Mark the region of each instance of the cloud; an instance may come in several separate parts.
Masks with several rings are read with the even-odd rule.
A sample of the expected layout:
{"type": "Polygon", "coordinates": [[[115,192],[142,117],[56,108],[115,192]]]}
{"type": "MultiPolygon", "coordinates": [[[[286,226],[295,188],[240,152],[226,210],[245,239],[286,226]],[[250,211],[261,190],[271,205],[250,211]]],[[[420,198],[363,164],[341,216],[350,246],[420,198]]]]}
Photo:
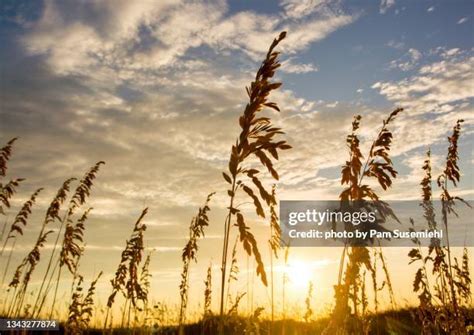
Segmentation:
{"type": "MultiPolygon", "coordinates": [[[[291,54],[308,47],[340,27],[351,22],[356,18],[331,9],[293,21],[280,16],[243,12],[228,14],[225,2],[207,3],[196,2],[183,13],[183,3],[169,2],[141,2],[87,3],[48,1],[38,22],[21,38],[27,52],[24,71],[12,70],[4,78],[14,78],[19,85],[9,85],[3,89],[6,123],[14,123],[7,133],[14,135],[28,132],[27,144],[34,152],[49,147],[52,155],[62,155],[69,163],[68,172],[84,171],[94,160],[105,159],[107,163],[97,200],[96,213],[101,217],[130,218],[130,213],[144,203],[158,209],[162,217],[160,222],[151,217],[157,230],[161,223],[186,222],[192,206],[199,206],[208,189],[221,189],[220,170],[224,167],[230,144],[237,133],[235,119],[244,107],[246,99],[244,87],[252,80],[253,73],[270,42],[282,28],[290,32],[282,47],[284,53],[291,54]],[[202,192],[189,192],[189,180],[193,180],[191,187],[202,192]],[[27,99],[19,99],[22,90],[27,92],[27,99]],[[45,128],[55,135],[47,134],[45,128]]],[[[47,155],[26,158],[20,171],[28,174],[32,182],[43,183],[46,174],[58,182],[66,176],[61,163],[47,155]]],[[[275,94],[281,105],[285,121],[289,111],[305,114],[314,111],[315,102],[295,97],[291,90],[275,94]]],[[[298,63],[291,57],[283,64],[282,71],[294,73],[314,72],[318,68],[312,63],[298,63]]],[[[294,171],[295,160],[283,169],[294,171]]]]}
{"type": "Polygon", "coordinates": [[[326,107],[329,108],[335,108],[338,104],[339,102],[338,101],[334,101],[334,102],[326,104],[326,107]]]}
{"type": "Polygon", "coordinates": [[[434,8],[436,7],[432,6],[428,8],[427,11],[428,12],[432,12],[436,9],[434,8]]]}
{"type": "Polygon", "coordinates": [[[405,47],[405,43],[403,41],[399,41],[391,40],[387,43],[387,47],[388,46],[392,48],[400,50],[404,48],[405,47]]]}
{"type": "Polygon", "coordinates": [[[395,0],[381,0],[379,8],[379,11],[381,14],[385,14],[389,9],[395,5],[395,0]]]}
{"type": "Polygon", "coordinates": [[[391,61],[389,67],[392,69],[399,69],[402,71],[407,71],[411,70],[417,65],[419,61],[422,57],[422,53],[416,49],[412,48],[410,48],[402,57],[396,60],[391,61]]]}
{"type": "Polygon", "coordinates": [[[279,3],[283,7],[285,16],[296,19],[304,17],[309,15],[321,9],[324,5],[328,3],[328,1],[322,0],[284,0],[279,3]]]}
{"type": "Polygon", "coordinates": [[[100,72],[103,76],[111,69],[120,79],[126,79],[138,72],[155,71],[177,66],[194,49],[200,47],[209,47],[217,52],[240,51],[250,56],[253,60],[260,59],[265,54],[268,43],[284,29],[290,33],[282,49],[288,53],[295,53],[322,39],[341,27],[350,24],[356,17],[343,13],[339,7],[333,4],[311,2],[305,5],[287,2],[281,3],[287,15],[262,14],[248,11],[229,14],[227,4],[223,1],[213,2],[163,1],[157,2],[149,1],[132,3],[127,1],[106,2],[76,2],[46,1],[41,17],[23,39],[23,43],[30,54],[46,56],[49,65],[54,71],[61,74],[76,73],[91,75],[100,72]],[[300,19],[295,21],[293,16],[297,11],[300,19]]]}
{"type": "MultiPolygon", "coordinates": [[[[405,111],[395,123],[394,130],[403,141],[395,142],[392,149],[393,155],[414,154],[413,150],[422,149],[426,151],[428,147],[444,142],[447,135],[451,130],[457,119],[465,119],[464,132],[471,133],[474,122],[472,103],[474,96],[473,90],[474,80],[469,73],[474,65],[474,57],[471,50],[438,48],[431,52],[431,56],[437,59],[432,62],[418,67],[414,75],[395,81],[373,83],[372,88],[376,90],[388,100],[398,106],[405,107],[405,111]]],[[[393,192],[394,197],[406,197],[408,193],[403,191],[403,187],[393,192]]],[[[406,186],[415,180],[407,177],[406,186]]]]}
{"type": "Polygon", "coordinates": [[[303,73],[316,72],[318,71],[318,67],[311,63],[294,63],[294,59],[295,58],[291,57],[281,63],[281,69],[283,72],[300,74],[303,73]]]}
{"type": "Polygon", "coordinates": [[[448,49],[443,51],[441,54],[442,57],[446,59],[460,54],[461,52],[462,51],[458,48],[451,48],[453,49],[448,49]]]}
{"type": "Polygon", "coordinates": [[[431,111],[437,111],[442,112],[451,108],[453,103],[459,103],[473,98],[474,94],[472,88],[474,84],[474,79],[471,74],[471,70],[474,65],[474,57],[471,52],[466,53],[462,53],[457,57],[453,57],[460,51],[452,49],[441,54],[442,60],[434,62],[430,64],[422,66],[415,75],[397,82],[377,82],[371,87],[377,90],[389,100],[414,110],[418,113],[425,113],[431,111]]]}
{"type": "Polygon", "coordinates": [[[462,18],[458,20],[457,24],[462,24],[468,21],[468,17],[462,17],[462,18]]]}
{"type": "Polygon", "coordinates": [[[46,54],[52,68],[59,73],[69,73],[80,72],[95,65],[135,70],[145,68],[159,68],[173,63],[191,47],[197,47],[203,43],[200,34],[221,18],[226,9],[225,3],[219,2],[214,4],[194,3],[183,9],[183,4],[172,1],[148,2],[138,2],[132,3],[125,1],[94,3],[90,2],[82,3],[46,1],[42,15],[29,34],[25,36],[24,43],[28,51],[33,54],[46,54]]]}

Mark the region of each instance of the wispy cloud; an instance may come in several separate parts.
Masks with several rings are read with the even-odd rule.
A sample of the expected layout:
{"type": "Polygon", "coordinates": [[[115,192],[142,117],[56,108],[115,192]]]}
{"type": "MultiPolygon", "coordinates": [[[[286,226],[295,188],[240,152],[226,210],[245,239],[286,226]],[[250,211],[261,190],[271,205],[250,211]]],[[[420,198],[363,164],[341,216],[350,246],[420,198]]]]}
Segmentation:
{"type": "Polygon", "coordinates": [[[334,108],[338,105],[338,101],[334,101],[334,102],[326,104],[326,107],[330,108],[334,108]]]}
{"type": "Polygon", "coordinates": [[[211,3],[198,1],[190,3],[183,1],[137,2],[69,3],[47,1],[41,18],[24,38],[24,43],[29,53],[45,55],[52,69],[59,73],[86,73],[90,75],[100,67],[102,72],[111,69],[118,72],[119,79],[127,79],[131,73],[149,70],[155,70],[175,66],[194,48],[206,46],[220,52],[231,50],[241,51],[255,59],[260,58],[265,51],[267,43],[281,30],[288,30],[290,34],[284,48],[285,52],[294,53],[306,48],[312,43],[324,38],[337,29],[350,23],[356,18],[322,2],[317,4],[311,2],[305,5],[286,1],[282,5],[287,15],[259,14],[248,11],[229,15],[226,3],[222,1],[211,3]],[[299,20],[293,20],[297,11],[299,20]],[[317,10],[317,16],[312,15],[317,10]]]}
{"type": "Polygon", "coordinates": [[[294,62],[294,58],[291,57],[281,63],[281,70],[288,73],[294,73],[299,74],[303,73],[316,72],[318,71],[318,67],[315,65],[311,63],[300,63],[294,62]]]}
{"type": "Polygon", "coordinates": [[[377,90],[389,100],[413,109],[420,113],[425,113],[431,111],[447,111],[452,107],[451,103],[461,102],[474,97],[472,88],[474,84],[474,79],[471,74],[471,70],[474,65],[474,57],[471,52],[458,57],[451,57],[459,51],[452,50],[441,54],[442,60],[423,66],[419,69],[417,74],[409,78],[396,82],[377,82],[371,87],[377,90]]]}
{"type": "Polygon", "coordinates": [[[382,14],[388,13],[387,12],[388,10],[395,5],[395,0],[381,0],[379,8],[379,12],[382,14]]]}
{"type": "Polygon", "coordinates": [[[405,43],[402,41],[391,40],[387,43],[387,47],[388,46],[392,48],[400,50],[404,48],[405,47],[405,43]]]}
{"type": "MultiPolygon", "coordinates": [[[[444,141],[448,133],[457,119],[461,118],[465,120],[464,126],[469,130],[474,124],[474,119],[472,105],[474,94],[473,90],[474,80],[470,74],[470,70],[474,65],[474,58],[470,50],[461,51],[453,49],[439,48],[432,52],[432,57],[438,57],[436,61],[420,66],[414,74],[406,78],[397,81],[377,82],[371,86],[391,102],[395,104],[406,108],[406,114],[396,122],[396,131],[399,139],[403,137],[403,141],[397,141],[393,147],[393,153],[397,155],[410,152],[413,154],[412,150],[423,148],[425,150],[432,145],[444,141]]],[[[396,187],[394,194],[395,197],[409,196],[408,193],[396,187]]],[[[403,182],[407,184],[415,180],[409,178],[403,182]]]]}
{"type": "Polygon", "coordinates": [[[321,0],[284,0],[279,3],[284,9],[284,15],[290,18],[299,18],[307,16],[317,11],[323,7],[329,1],[321,0]]]}
{"type": "Polygon", "coordinates": [[[414,48],[410,48],[402,57],[396,60],[394,60],[390,62],[390,68],[392,69],[396,68],[402,71],[408,71],[413,69],[418,63],[422,57],[422,53],[418,50],[414,48]]]}

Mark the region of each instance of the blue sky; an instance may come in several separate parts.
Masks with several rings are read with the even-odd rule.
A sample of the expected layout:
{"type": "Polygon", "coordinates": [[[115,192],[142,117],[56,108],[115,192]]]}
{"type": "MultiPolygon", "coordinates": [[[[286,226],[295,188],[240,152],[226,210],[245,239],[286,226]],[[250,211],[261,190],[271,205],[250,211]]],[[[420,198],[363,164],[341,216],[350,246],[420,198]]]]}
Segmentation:
{"type": "MultiPolygon", "coordinates": [[[[420,169],[426,149],[432,148],[435,175],[442,170],[447,148],[447,137],[458,118],[465,118],[460,143],[462,181],[457,194],[473,200],[474,82],[474,1],[234,1],[163,1],[1,1],[0,6],[0,97],[0,130],[2,143],[15,136],[20,136],[11,165],[12,176],[27,177],[17,201],[18,205],[35,187],[47,187],[39,203],[44,207],[65,177],[78,176],[96,161],[106,160],[94,190],[92,224],[86,236],[91,252],[84,255],[91,265],[86,271],[88,275],[100,268],[111,274],[131,224],[144,206],[150,206],[148,248],[157,250],[154,260],[157,286],[170,288],[156,293],[174,298],[179,269],[179,257],[190,218],[209,192],[216,191],[209,237],[203,242],[202,257],[203,265],[215,260],[215,239],[219,239],[226,202],[225,184],[221,177],[232,144],[238,133],[237,119],[246,101],[244,86],[249,84],[272,39],[283,29],[289,34],[280,46],[282,67],[277,75],[284,87],[272,97],[282,108],[280,115],[270,114],[286,133],[285,137],[294,146],[278,163],[281,179],[277,187],[282,199],[337,199],[340,190],[340,167],[346,160],[345,140],[354,114],[362,115],[361,140],[365,150],[390,111],[400,105],[407,109],[393,122],[395,167],[401,172],[392,189],[383,196],[388,199],[415,199],[419,197],[420,169]],[[104,259],[94,258],[94,250],[104,251],[104,259]]],[[[332,297],[331,256],[321,251],[310,251],[321,254],[314,268],[323,266],[329,275],[320,288],[324,297],[332,297]]],[[[253,218],[257,236],[264,236],[268,225],[253,218]]],[[[37,226],[18,243],[27,250],[37,226]]],[[[203,278],[205,269],[197,269],[192,278],[203,278]]],[[[395,262],[395,266],[403,267],[406,262],[395,262]]],[[[22,253],[15,253],[16,262],[22,253]]]]}
{"type": "MultiPolygon", "coordinates": [[[[415,72],[416,68],[402,72],[389,66],[390,62],[407,56],[408,49],[413,48],[425,54],[440,46],[448,48],[471,48],[474,41],[472,32],[473,24],[469,19],[473,12],[474,5],[473,1],[458,1],[451,3],[444,1],[437,2],[423,1],[399,1],[384,14],[380,13],[379,4],[374,1],[358,1],[344,6],[360,16],[357,20],[335,32],[329,37],[300,54],[299,59],[303,62],[314,62],[320,68],[317,73],[289,76],[290,83],[298,88],[298,93],[306,98],[344,101],[351,102],[362,97],[356,91],[359,87],[365,91],[362,98],[376,105],[387,106],[386,100],[369,88],[377,81],[399,80],[415,72]],[[466,22],[459,24],[461,18],[467,18],[466,22]]],[[[427,64],[430,56],[426,55],[418,64],[427,64]]]]}

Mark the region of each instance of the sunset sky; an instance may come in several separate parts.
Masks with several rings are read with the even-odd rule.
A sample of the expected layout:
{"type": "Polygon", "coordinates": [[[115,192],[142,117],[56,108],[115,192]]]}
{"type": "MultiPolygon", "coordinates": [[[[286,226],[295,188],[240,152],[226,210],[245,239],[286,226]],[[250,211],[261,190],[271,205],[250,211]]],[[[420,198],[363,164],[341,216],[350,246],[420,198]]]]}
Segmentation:
{"type": "MultiPolygon", "coordinates": [[[[289,34],[280,46],[282,66],[276,77],[284,86],[273,95],[282,113],[267,112],[284,131],[293,149],[282,153],[277,167],[281,177],[278,186],[279,199],[337,199],[340,192],[340,170],[348,154],[344,143],[354,115],[362,114],[361,141],[365,150],[390,111],[399,106],[407,108],[392,124],[394,165],[400,174],[390,191],[382,194],[385,199],[419,199],[422,161],[428,148],[433,152],[434,176],[440,173],[447,148],[447,137],[457,119],[465,119],[459,144],[462,179],[456,194],[474,200],[474,104],[474,1],[299,1],[295,0],[269,1],[7,1],[0,1],[0,139],[3,144],[18,135],[8,177],[26,177],[14,204],[24,201],[35,188],[46,187],[34,216],[39,218],[59,186],[68,176],[80,177],[94,162],[105,160],[94,187],[90,204],[94,208],[86,232],[87,249],[80,269],[88,280],[103,269],[106,273],[98,288],[103,303],[110,290],[109,282],[136,217],[148,206],[146,246],[155,250],[152,261],[153,299],[177,303],[181,250],[186,240],[188,223],[209,192],[218,191],[211,204],[211,224],[199,251],[199,264],[192,264],[191,305],[201,302],[206,266],[213,261],[216,294],[227,192],[221,173],[226,167],[230,149],[239,132],[238,119],[247,99],[244,87],[250,83],[273,38],[284,30],[289,34]]],[[[315,299],[319,301],[318,311],[331,303],[340,252],[336,249],[300,248],[289,253],[294,272],[292,301],[303,301],[308,280],[315,281],[315,299]]],[[[412,296],[407,288],[413,276],[405,276],[408,260],[405,251],[386,249],[396,286],[400,291],[400,303],[412,296]]],[[[29,250],[40,224],[36,220],[17,244],[12,263],[16,265],[29,250]]],[[[263,246],[266,242],[269,222],[255,219],[251,224],[263,246]]],[[[246,287],[246,258],[239,248],[242,281],[237,286],[246,287]]],[[[267,299],[268,294],[255,278],[256,294],[267,299]]]]}

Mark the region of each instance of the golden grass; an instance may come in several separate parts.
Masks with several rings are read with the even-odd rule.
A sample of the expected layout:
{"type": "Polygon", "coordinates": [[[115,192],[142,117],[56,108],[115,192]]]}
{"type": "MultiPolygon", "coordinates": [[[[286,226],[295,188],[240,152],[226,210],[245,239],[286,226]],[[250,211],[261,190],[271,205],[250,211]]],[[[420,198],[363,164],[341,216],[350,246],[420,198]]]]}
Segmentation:
{"type": "Polygon", "coordinates": [[[246,161],[253,155],[260,160],[262,167],[266,168],[274,179],[278,180],[278,173],[275,169],[271,158],[278,160],[278,151],[292,148],[284,140],[276,141],[275,136],[283,133],[280,128],[273,126],[269,117],[257,116],[265,107],[279,111],[278,106],[273,102],[268,101],[268,97],[272,91],[280,87],[282,83],[270,82],[280,65],[278,61],[278,53],[273,50],[285,37],[287,33],[283,32],[272,43],[265,59],[257,72],[255,79],[247,89],[249,100],[243,113],[239,120],[241,131],[236,142],[232,147],[228,167],[228,172],[223,172],[223,177],[230,187],[227,192],[229,197],[228,213],[224,225],[224,240],[222,254],[220,306],[220,316],[224,317],[225,301],[225,290],[230,232],[233,224],[238,227],[240,240],[248,255],[254,255],[257,265],[256,271],[265,286],[267,285],[267,277],[257,241],[245,222],[245,218],[235,202],[237,191],[242,190],[251,198],[258,216],[265,218],[265,211],[262,205],[263,201],[269,206],[276,203],[276,199],[265,189],[259,178],[259,170],[245,166],[246,161]],[[245,183],[245,179],[253,183],[256,188],[257,192],[245,183]]]}
{"type": "MultiPolygon", "coordinates": [[[[452,256],[449,238],[449,216],[456,215],[455,208],[457,202],[471,206],[461,198],[452,195],[448,189],[449,181],[455,187],[460,180],[461,174],[458,165],[458,142],[461,131],[461,124],[464,120],[458,120],[453,128],[453,134],[448,138],[449,144],[444,170],[437,179],[437,185],[441,190],[441,219],[445,229],[446,243],[443,247],[438,239],[433,239],[430,246],[425,254],[420,242],[416,241],[417,246],[411,249],[408,255],[410,259],[409,264],[414,263],[419,264],[413,283],[413,290],[419,297],[419,306],[417,310],[417,316],[421,320],[423,332],[428,334],[442,332],[453,334],[466,334],[466,325],[472,317],[470,310],[472,303],[471,281],[469,269],[469,257],[467,248],[463,248],[463,253],[460,261],[452,256]]],[[[431,163],[431,153],[429,149],[423,165],[424,176],[420,184],[422,189],[422,206],[429,231],[437,228],[436,214],[433,204],[432,172],[431,163]]]]}
{"type": "Polygon", "coordinates": [[[209,203],[214,193],[208,195],[204,204],[198,211],[197,215],[192,219],[189,228],[189,240],[183,249],[182,256],[183,267],[181,275],[181,282],[179,287],[180,291],[181,305],[180,303],[179,326],[180,335],[183,331],[183,323],[185,322],[188,299],[189,279],[189,271],[190,263],[193,261],[197,262],[198,242],[199,238],[204,237],[204,228],[209,226],[208,212],[210,211],[209,203]]]}

